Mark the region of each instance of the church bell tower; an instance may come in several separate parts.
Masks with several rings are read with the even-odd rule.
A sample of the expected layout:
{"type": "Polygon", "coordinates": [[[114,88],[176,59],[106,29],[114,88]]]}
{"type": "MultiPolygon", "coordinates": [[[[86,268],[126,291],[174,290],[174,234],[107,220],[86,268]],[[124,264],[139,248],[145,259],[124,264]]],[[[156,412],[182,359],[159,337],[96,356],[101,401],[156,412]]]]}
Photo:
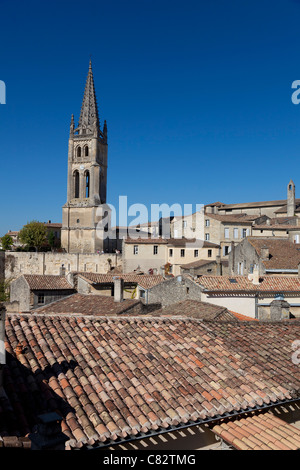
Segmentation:
{"type": "Polygon", "coordinates": [[[78,125],[76,128],[73,114],[71,119],[68,152],[68,169],[67,202],[63,207],[62,228],[61,238],[63,248],[69,253],[95,253],[103,249],[103,240],[101,232],[97,226],[103,215],[101,209],[106,203],[107,181],[107,126],[105,120],[101,131],[94,84],[92,65],[90,61],[78,125]]]}

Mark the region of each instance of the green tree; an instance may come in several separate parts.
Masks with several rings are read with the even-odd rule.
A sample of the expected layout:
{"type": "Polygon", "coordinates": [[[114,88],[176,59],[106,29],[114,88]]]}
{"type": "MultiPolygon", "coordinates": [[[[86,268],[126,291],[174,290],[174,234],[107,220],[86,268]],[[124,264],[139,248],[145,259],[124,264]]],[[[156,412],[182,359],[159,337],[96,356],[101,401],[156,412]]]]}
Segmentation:
{"type": "Polygon", "coordinates": [[[9,250],[13,244],[13,240],[11,236],[7,234],[0,238],[2,248],[5,250],[9,250]]]}
{"type": "Polygon", "coordinates": [[[10,298],[9,291],[9,287],[10,281],[3,279],[5,278],[0,278],[0,302],[4,302],[9,301],[9,296],[10,298]]]}
{"type": "Polygon", "coordinates": [[[19,233],[19,240],[30,248],[35,248],[37,252],[42,246],[43,244],[47,242],[47,233],[45,225],[42,223],[34,220],[24,225],[24,226],[19,233]]]}

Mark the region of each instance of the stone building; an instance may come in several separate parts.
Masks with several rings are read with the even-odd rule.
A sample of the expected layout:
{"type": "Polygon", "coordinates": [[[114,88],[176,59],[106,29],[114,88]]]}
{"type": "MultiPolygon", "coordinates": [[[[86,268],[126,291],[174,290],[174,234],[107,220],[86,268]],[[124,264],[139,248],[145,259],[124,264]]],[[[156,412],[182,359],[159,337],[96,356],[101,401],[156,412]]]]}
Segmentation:
{"type": "Polygon", "coordinates": [[[229,269],[231,275],[245,275],[252,274],[255,268],[260,276],[267,275],[285,275],[298,276],[298,267],[300,263],[300,256],[299,245],[291,242],[288,238],[270,237],[248,237],[238,245],[233,248],[229,255],[229,269]]]}
{"type": "Polygon", "coordinates": [[[21,275],[10,284],[10,303],[18,303],[18,311],[27,311],[50,303],[75,293],[75,290],[73,285],[69,283],[65,276],[35,275],[21,275]]]}
{"type": "Polygon", "coordinates": [[[163,239],[165,238],[127,238],[123,243],[123,273],[133,272],[131,271],[138,269],[146,273],[159,274],[170,274],[175,276],[180,274],[181,266],[198,260],[203,260],[214,261],[219,254],[220,246],[216,244],[202,240],[179,238],[163,239]]]}
{"type": "Polygon", "coordinates": [[[95,253],[103,250],[103,228],[99,226],[107,211],[106,203],[107,183],[107,125],[105,120],[101,130],[91,62],[89,68],[78,125],[76,128],[73,114],[70,127],[68,158],[68,170],[67,201],[63,207],[62,216],[61,242],[64,249],[69,253],[95,253]]]}

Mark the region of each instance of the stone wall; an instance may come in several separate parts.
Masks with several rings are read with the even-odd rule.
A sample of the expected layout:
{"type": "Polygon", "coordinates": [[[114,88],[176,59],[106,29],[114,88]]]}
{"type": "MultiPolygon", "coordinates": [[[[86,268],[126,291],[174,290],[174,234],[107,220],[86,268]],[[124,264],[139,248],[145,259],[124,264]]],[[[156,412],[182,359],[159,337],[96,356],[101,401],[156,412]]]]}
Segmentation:
{"type": "Polygon", "coordinates": [[[201,287],[191,280],[182,276],[179,276],[163,282],[147,290],[147,297],[145,300],[147,304],[159,303],[163,307],[167,306],[186,299],[197,300],[201,300],[201,287]]]}
{"type": "Polygon", "coordinates": [[[59,253],[45,252],[47,253],[25,252],[5,252],[4,257],[0,251],[0,275],[1,273],[1,267],[4,263],[2,270],[6,279],[14,279],[23,274],[34,274],[59,275],[63,264],[66,274],[72,271],[76,271],[102,273],[107,273],[111,267],[122,266],[122,255],[107,253],[103,254],[59,253]]]}

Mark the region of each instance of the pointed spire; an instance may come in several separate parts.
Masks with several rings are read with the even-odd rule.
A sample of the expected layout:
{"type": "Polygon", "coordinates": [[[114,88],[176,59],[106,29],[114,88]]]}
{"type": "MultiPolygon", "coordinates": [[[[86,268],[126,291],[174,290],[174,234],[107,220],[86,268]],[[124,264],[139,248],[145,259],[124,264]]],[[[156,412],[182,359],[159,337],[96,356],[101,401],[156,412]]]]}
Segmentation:
{"type": "Polygon", "coordinates": [[[88,128],[91,133],[96,126],[97,130],[100,126],[96,97],[94,83],[91,58],[89,64],[89,69],[85,87],[84,95],[81,110],[78,127],[82,130],[88,130],[88,128]]]}

